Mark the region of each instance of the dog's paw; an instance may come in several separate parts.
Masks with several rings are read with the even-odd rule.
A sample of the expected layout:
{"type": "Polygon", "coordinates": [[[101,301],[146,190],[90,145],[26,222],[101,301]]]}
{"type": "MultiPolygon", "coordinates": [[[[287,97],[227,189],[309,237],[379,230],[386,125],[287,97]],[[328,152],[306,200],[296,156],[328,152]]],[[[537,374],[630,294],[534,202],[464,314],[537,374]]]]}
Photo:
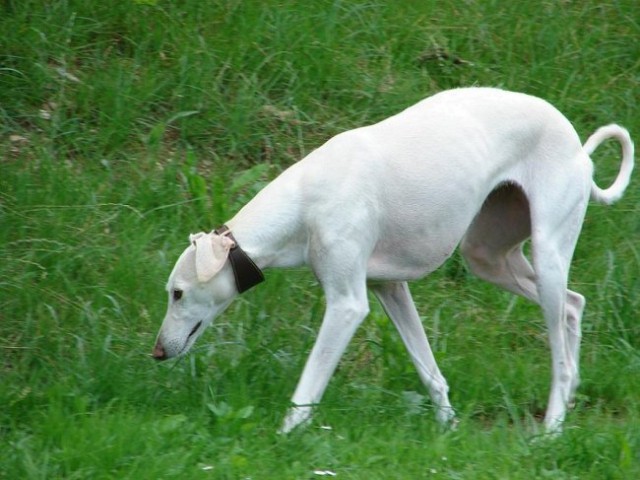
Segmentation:
{"type": "Polygon", "coordinates": [[[282,427],[278,431],[279,434],[286,434],[299,427],[307,425],[311,421],[312,415],[312,407],[308,406],[294,406],[289,409],[286,415],[282,427]]]}

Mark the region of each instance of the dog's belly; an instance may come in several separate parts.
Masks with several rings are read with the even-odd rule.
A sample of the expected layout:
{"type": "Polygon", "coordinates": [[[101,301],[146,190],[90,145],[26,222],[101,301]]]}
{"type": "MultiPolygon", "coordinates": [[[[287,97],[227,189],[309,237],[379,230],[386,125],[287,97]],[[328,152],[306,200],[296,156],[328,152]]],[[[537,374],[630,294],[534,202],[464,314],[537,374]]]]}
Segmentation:
{"type": "Polygon", "coordinates": [[[409,262],[407,258],[403,256],[387,255],[373,255],[369,260],[367,268],[367,279],[374,281],[406,281],[418,279],[427,275],[435,270],[444,263],[451,254],[455,248],[455,246],[448,251],[443,251],[428,257],[416,258],[414,262],[409,262]]]}
{"type": "Polygon", "coordinates": [[[370,280],[411,280],[425,276],[440,267],[451,255],[463,237],[493,186],[499,179],[489,180],[479,175],[475,177],[462,168],[448,172],[448,181],[431,171],[429,175],[413,167],[415,176],[395,174],[387,176],[387,185],[394,184],[397,188],[389,189],[379,196],[377,207],[377,224],[375,244],[367,264],[367,275],[370,280]]]}
{"type": "Polygon", "coordinates": [[[448,230],[422,229],[416,227],[409,230],[395,230],[393,234],[383,235],[382,239],[378,242],[367,263],[367,279],[372,280],[386,280],[401,281],[418,279],[432,272],[438,268],[451,256],[467,229],[460,228],[448,230]]]}

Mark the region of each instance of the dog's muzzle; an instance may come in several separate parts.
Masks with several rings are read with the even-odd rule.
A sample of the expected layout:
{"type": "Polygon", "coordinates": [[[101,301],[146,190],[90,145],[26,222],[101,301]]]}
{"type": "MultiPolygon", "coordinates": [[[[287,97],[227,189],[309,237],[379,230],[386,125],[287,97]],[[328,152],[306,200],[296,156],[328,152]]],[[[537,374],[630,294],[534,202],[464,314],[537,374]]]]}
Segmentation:
{"type": "Polygon", "coordinates": [[[158,340],[153,350],[152,354],[153,358],[159,361],[168,359],[167,358],[167,356],[163,346],[162,345],[160,341],[161,340],[158,340]]]}

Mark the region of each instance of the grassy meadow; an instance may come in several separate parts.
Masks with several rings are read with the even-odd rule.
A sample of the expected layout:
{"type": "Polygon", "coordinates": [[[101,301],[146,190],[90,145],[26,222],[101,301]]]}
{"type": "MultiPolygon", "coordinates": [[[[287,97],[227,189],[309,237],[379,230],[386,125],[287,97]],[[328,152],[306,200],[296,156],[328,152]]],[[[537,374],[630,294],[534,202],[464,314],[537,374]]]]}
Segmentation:
{"type": "MultiPolygon", "coordinates": [[[[640,140],[640,12],[635,0],[518,2],[409,0],[397,1],[118,0],[113,2],[8,0],[0,1],[0,479],[310,479],[334,476],[345,479],[640,479],[640,171],[636,173],[624,199],[612,206],[591,205],[574,259],[570,286],[586,296],[579,396],[561,437],[551,440],[538,438],[550,382],[550,354],[539,308],[472,277],[457,254],[430,277],[413,285],[412,291],[461,420],[457,431],[440,431],[430,403],[397,333],[372,298],[372,311],[348,349],[311,426],[284,437],[276,433],[320,323],[325,303],[314,277],[307,270],[267,271],[267,282],[237,299],[184,359],[158,364],[149,355],[166,307],[165,281],[190,232],[213,229],[229,218],[270,179],[338,132],[380,120],[433,93],[458,86],[487,85],[527,92],[550,100],[572,121],[583,140],[602,124],[618,122],[640,140]]],[[[619,170],[620,152],[608,143],[594,154],[597,182],[606,186],[619,170]]]]}

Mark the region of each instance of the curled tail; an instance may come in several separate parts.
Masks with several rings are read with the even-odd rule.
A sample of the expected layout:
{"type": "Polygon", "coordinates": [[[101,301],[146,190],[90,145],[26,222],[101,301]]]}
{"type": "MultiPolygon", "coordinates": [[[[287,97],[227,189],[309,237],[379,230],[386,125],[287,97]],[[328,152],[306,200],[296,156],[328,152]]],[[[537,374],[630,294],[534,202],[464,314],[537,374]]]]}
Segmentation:
{"type": "Polygon", "coordinates": [[[621,198],[629,183],[634,166],[634,145],[627,130],[615,124],[611,124],[600,128],[593,134],[588,139],[583,146],[586,153],[590,156],[601,143],[610,138],[614,138],[622,145],[622,163],[617,177],[612,185],[606,189],[599,188],[594,181],[592,182],[591,193],[591,199],[598,202],[608,204],[613,203],[621,198]]]}

